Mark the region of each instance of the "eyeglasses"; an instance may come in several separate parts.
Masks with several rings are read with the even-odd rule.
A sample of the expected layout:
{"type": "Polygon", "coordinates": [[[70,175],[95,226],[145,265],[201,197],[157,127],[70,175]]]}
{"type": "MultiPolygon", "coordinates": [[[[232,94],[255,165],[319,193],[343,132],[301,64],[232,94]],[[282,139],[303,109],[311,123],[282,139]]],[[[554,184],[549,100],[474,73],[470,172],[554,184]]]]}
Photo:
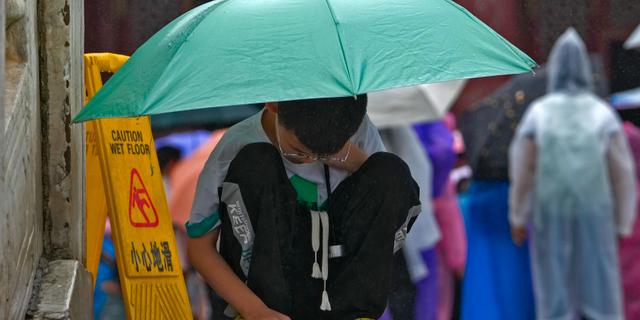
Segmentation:
{"type": "Polygon", "coordinates": [[[326,161],[345,162],[348,158],[350,154],[351,144],[348,144],[346,152],[343,157],[338,157],[334,154],[316,154],[298,153],[284,152],[281,146],[280,140],[278,116],[276,115],[275,123],[276,137],[278,145],[279,150],[282,156],[292,159],[306,161],[310,160],[315,161],[326,161]]]}

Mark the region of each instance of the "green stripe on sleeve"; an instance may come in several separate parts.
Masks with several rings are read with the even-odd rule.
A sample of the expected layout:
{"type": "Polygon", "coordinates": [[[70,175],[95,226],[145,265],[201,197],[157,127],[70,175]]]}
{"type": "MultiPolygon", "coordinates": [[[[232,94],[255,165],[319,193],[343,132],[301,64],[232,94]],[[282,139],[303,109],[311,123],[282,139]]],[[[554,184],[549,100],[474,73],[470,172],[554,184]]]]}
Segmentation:
{"type": "Polygon", "coordinates": [[[199,222],[195,223],[186,222],[185,226],[189,237],[194,238],[200,237],[212,230],[220,225],[219,213],[216,211],[206,218],[199,222]]]}

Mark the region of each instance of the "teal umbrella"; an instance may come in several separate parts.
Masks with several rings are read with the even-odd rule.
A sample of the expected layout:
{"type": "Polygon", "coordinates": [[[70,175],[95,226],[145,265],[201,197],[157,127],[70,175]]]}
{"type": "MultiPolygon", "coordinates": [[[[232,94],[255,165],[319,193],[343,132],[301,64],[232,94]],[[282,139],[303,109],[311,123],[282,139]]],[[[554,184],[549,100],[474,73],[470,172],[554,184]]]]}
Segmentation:
{"type": "Polygon", "coordinates": [[[460,6],[449,0],[222,0],[206,3],[184,14],[166,26],[138,49],[128,61],[106,84],[73,121],[81,121],[98,118],[138,116],[211,107],[312,98],[348,96],[379,90],[449,80],[528,72],[536,65],[534,61],[460,6]]]}
{"type": "Polygon", "coordinates": [[[229,127],[253,115],[258,112],[263,108],[263,104],[253,104],[249,105],[238,105],[225,107],[173,112],[168,113],[158,114],[151,116],[151,124],[153,132],[158,132],[189,129],[202,129],[211,130],[229,127]]]}

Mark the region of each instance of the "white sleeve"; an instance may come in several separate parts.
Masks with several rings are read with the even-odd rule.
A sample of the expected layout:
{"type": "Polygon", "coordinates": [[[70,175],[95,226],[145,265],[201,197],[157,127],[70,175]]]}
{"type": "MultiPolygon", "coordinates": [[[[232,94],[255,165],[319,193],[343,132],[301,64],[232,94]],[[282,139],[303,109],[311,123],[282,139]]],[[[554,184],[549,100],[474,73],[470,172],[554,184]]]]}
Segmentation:
{"type": "Polygon", "coordinates": [[[220,159],[221,148],[220,144],[211,154],[198,178],[195,195],[189,220],[186,224],[187,234],[191,237],[198,237],[202,236],[220,225],[220,220],[218,208],[219,206],[219,194],[218,190],[226,176],[230,161],[220,159]]]}
{"type": "Polygon", "coordinates": [[[387,151],[380,137],[378,130],[375,126],[370,120],[366,113],[360,127],[354,136],[355,140],[354,142],[369,156],[377,152],[382,152],[387,151]]]}
{"type": "Polygon", "coordinates": [[[627,141],[625,136],[620,129],[611,136],[610,143],[607,150],[608,169],[615,203],[615,215],[618,232],[620,235],[627,236],[631,234],[634,222],[636,218],[636,190],[634,161],[627,141]]]}
{"type": "Polygon", "coordinates": [[[509,152],[509,173],[511,182],[509,196],[509,220],[511,225],[521,227],[527,224],[531,216],[533,208],[533,193],[534,185],[536,156],[537,152],[534,137],[534,121],[533,114],[530,113],[524,117],[521,125],[517,130],[516,134],[511,144],[509,152]]]}

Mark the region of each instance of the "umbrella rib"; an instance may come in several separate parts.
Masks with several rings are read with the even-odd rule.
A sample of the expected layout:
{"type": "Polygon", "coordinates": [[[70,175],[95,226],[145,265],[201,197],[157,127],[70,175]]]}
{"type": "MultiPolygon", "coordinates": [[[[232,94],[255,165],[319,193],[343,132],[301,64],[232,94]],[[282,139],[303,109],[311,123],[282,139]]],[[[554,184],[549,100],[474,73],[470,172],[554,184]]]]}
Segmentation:
{"type": "Polygon", "coordinates": [[[539,65],[532,59],[528,57],[525,53],[514,47],[512,47],[508,41],[494,30],[488,26],[482,21],[469,12],[469,11],[453,0],[444,0],[454,7],[467,16],[475,23],[481,26],[486,27],[493,36],[505,45],[506,48],[515,56],[523,62],[529,67],[529,72],[534,72],[532,69],[539,65]]]}
{"type": "MultiPolygon", "coordinates": [[[[183,46],[190,36],[193,30],[200,26],[201,23],[206,19],[208,14],[213,11],[217,9],[220,5],[226,2],[228,0],[214,0],[207,4],[211,6],[201,12],[194,18],[195,22],[189,25],[187,29],[180,32],[180,43],[176,47],[171,54],[171,61],[173,61],[174,57],[182,50],[183,46]]],[[[143,103],[146,107],[142,110],[143,112],[139,115],[148,115],[153,108],[153,103],[148,103],[148,96],[145,96],[143,103]]],[[[160,81],[168,71],[170,70],[166,69],[161,72],[159,77],[155,81],[148,92],[154,91],[156,87],[160,84],[160,81]]]]}
{"type": "Polygon", "coordinates": [[[342,37],[338,28],[339,24],[335,16],[333,8],[329,2],[329,0],[324,0],[325,3],[329,11],[334,24],[335,29],[337,38],[340,45],[340,49],[343,61],[344,67],[346,71],[348,79],[351,85],[351,91],[353,95],[356,95],[358,91],[356,89],[353,79],[351,71],[348,64],[344,48],[344,45],[342,37]]]}

